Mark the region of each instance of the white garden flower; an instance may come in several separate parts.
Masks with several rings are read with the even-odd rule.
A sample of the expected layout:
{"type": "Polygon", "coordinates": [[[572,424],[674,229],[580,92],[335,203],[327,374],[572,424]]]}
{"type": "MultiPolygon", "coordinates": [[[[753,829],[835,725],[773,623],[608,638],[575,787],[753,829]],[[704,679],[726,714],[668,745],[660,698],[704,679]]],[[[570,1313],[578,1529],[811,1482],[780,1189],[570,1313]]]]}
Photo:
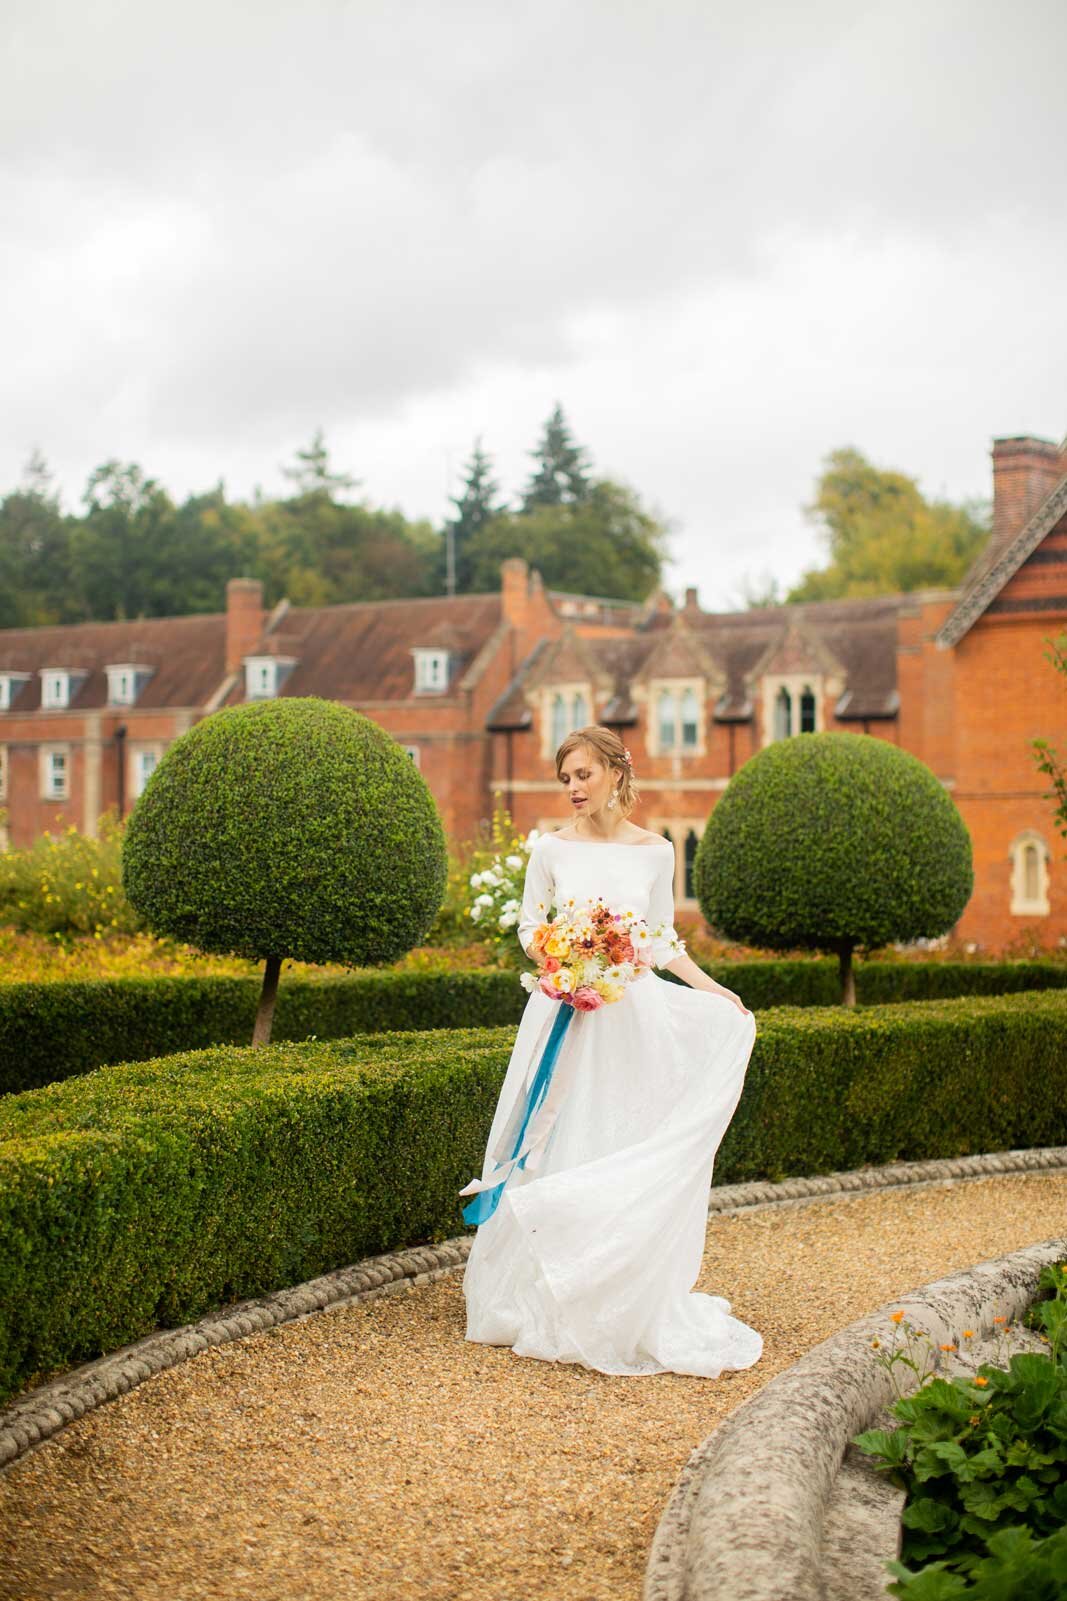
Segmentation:
{"type": "Polygon", "coordinates": [[[474,903],[469,910],[469,915],[472,920],[476,922],[480,919],[482,909],[480,905],[474,903]]]}
{"type": "Polygon", "coordinates": [[[505,931],[514,925],[518,920],[516,913],[512,912],[506,912],[498,918],[498,927],[501,931],[505,931]]]}
{"type": "Polygon", "coordinates": [[[505,860],[507,866],[513,869],[520,869],[523,865],[522,859],[516,855],[508,855],[505,860]]]}
{"type": "Polygon", "coordinates": [[[498,887],[500,882],[498,876],[490,869],[486,869],[481,876],[481,881],[483,886],[492,887],[498,887]]]}
{"type": "Polygon", "coordinates": [[[534,974],[527,972],[523,972],[520,976],[520,983],[527,993],[532,993],[538,986],[538,981],[534,974]]]}
{"type": "Polygon", "coordinates": [[[489,894],[483,893],[477,897],[473,903],[474,906],[483,907],[492,907],[494,903],[493,897],[489,894]]]}
{"type": "Polygon", "coordinates": [[[504,903],[502,910],[506,912],[520,909],[521,904],[519,900],[515,898],[511,898],[504,903]]]}
{"type": "Polygon", "coordinates": [[[480,889],[482,885],[482,875],[479,873],[475,873],[470,878],[469,882],[471,887],[476,889],[480,889]]]}

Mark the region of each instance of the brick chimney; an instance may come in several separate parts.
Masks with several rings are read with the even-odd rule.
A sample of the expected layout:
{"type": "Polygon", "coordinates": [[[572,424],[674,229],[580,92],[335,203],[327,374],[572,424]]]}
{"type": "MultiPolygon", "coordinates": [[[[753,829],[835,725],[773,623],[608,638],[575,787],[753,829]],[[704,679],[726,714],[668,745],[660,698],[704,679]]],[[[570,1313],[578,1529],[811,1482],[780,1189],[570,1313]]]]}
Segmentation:
{"type": "Polygon", "coordinates": [[[994,439],[992,448],[994,497],[993,512],[993,541],[1001,549],[1018,534],[1067,472],[1067,457],[1058,445],[1046,440],[1025,435],[994,439]]]}
{"type": "Polygon", "coordinates": [[[684,611],[692,613],[699,611],[698,590],[696,586],[688,586],[685,591],[684,611]]]}
{"type": "Polygon", "coordinates": [[[529,577],[527,563],[522,557],[510,557],[501,562],[502,611],[504,620],[519,631],[525,630],[529,620],[529,577]]]}
{"type": "Polygon", "coordinates": [[[226,655],[225,670],[227,674],[239,671],[244,656],[254,653],[260,643],[265,621],[263,602],[263,587],[261,581],[245,578],[233,578],[228,581],[226,588],[226,655]]]}

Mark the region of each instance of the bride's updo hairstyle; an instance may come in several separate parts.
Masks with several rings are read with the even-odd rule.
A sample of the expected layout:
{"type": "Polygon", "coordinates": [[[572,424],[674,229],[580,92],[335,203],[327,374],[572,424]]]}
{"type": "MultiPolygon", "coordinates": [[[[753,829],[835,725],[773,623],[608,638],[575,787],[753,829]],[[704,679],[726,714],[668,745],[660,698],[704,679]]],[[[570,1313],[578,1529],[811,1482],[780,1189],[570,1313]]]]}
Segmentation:
{"type": "Polygon", "coordinates": [[[639,797],[629,753],[617,733],[603,725],[591,725],[569,733],[559,746],[555,756],[556,778],[561,778],[562,764],[571,753],[581,747],[588,747],[607,767],[620,773],[621,779],[618,789],[618,806],[621,817],[628,817],[636,805],[639,797]]]}

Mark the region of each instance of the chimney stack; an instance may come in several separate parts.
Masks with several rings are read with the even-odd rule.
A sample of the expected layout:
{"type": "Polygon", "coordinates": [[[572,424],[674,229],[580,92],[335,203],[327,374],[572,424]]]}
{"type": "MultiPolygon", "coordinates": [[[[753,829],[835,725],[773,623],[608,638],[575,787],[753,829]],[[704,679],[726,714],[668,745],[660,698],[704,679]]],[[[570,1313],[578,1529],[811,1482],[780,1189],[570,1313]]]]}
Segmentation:
{"type": "Polygon", "coordinates": [[[694,586],[688,586],[685,591],[685,597],[684,610],[688,612],[699,611],[698,594],[698,589],[694,586]]]}
{"type": "Polygon", "coordinates": [[[246,578],[233,578],[228,581],[226,588],[226,653],[225,670],[227,675],[239,671],[244,657],[255,652],[260,643],[265,621],[263,602],[263,586],[260,581],[246,578]]]}
{"type": "Polygon", "coordinates": [[[504,559],[501,564],[501,586],[503,619],[518,631],[524,630],[528,624],[529,574],[527,564],[523,558],[517,556],[504,559]]]}
{"type": "Polygon", "coordinates": [[[992,537],[996,547],[1001,550],[1014,539],[1067,472],[1067,458],[1058,446],[1047,440],[1027,436],[994,439],[992,448],[994,497],[992,537]]]}

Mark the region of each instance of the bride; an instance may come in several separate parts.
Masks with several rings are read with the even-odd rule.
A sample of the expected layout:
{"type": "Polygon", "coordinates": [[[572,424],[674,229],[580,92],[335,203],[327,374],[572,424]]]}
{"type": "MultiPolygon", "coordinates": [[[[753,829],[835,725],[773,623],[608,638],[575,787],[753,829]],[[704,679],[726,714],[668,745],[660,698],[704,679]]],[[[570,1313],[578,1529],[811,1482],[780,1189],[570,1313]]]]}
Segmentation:
{"type": "Polygon", "coordinates": [[[517,1355],[577,1364],[618,1376],[672,1371],[709,1377],[755,1364],[762,1352],[762,1336],[731,1315],[728,1300],[692,1290],[702,1264],[713,1159],[739,1099],[756,1032],[754,1016],[734,993],[710,979],[685,952],[673,928],[674,851],[671,842],[628,821],[637,796],[630,756],[614,731],[596,724],[570,733],[556,752],[556,773],[575,816],[565,827],[536,837],[530,850],[517,935],[528,956],[534,929],[567,900],[600,896],[612,907],[629,906],[653,929],[653,961],[685,982],[675,986],[648,970],[626,988],[622,999],[591,1012],[573,1012],[560,1045],[554,1025],[562,1006],[536,988],[529,994],[493,1119],[481,1176],[460,1193],[480,1192],[467,1210],[481,1217],[463,1280],[468,1340],[510,1346],[517,1355]],[[493,1185],[520,1109],[550,1036],[559,1053],[539,1121],[552,1130],[494,1191],[493,1185]]]}

